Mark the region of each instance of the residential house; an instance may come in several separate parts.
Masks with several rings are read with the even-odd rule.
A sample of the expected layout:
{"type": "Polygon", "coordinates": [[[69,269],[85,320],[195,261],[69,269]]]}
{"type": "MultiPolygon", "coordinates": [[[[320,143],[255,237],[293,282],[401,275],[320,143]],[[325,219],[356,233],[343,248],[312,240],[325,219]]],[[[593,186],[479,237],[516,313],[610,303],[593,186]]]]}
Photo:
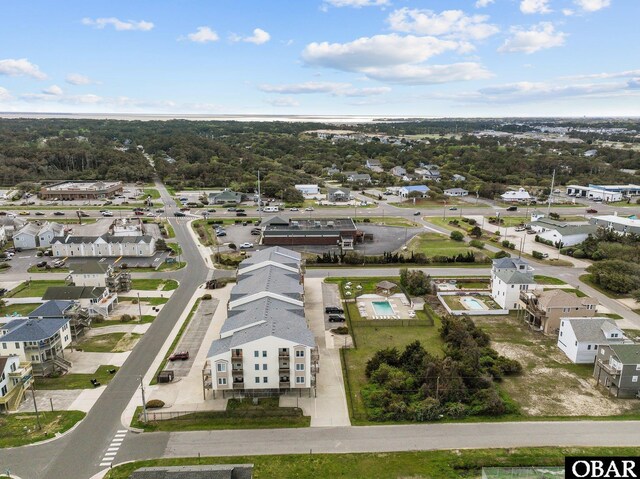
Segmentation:
{"type": "Polygon", "coordinates": [[[585,151],[583,154],[584,157],[591,158],[597,156],[598,152],[599,151],[595,149],[592,149],[585,151]]]}
{"type": "Polygon", "coordinates": [[[74,263],[67,279],[73,286],[98,287],[106,287],[115,292],[124,291],[129,291],[131,288],[131,274],[126,270],[115,271],[113,265],[97,260],[88,260],[81,263],[74,263]]]}
{"type": "Polygon", "coordinates": [[[492,263],[492,269],[491,273],[494,274],[498,272],[515,270],[523,273],[530,274],[533,270],[527,261],[521,258],[511,257],[506,257],[504,258],[494,259],[492,263]]]}
{"type": "Polygon", "coordinates": [[[208,198],[208,203],[213,205],[218,204],[233,203],[237,204],[242,202],[244,198],[243,193],[235,192],[229,189],[224,190],[219,192],[215,192],[209,193],[208,198]]]}
{"type": "Polygon", "coordinates": [[[381,164],[380,160],[374,159],[368,159],[365,164],[365,167],[373,171],[373,172],[377,172],[379,173],[384,171],[381,164]]]}
{"type": "Polygon", "coordinates": [[[445,196],[454,197],[459,197],[468,196],[469,193],[468,190],[461,188],[449,188],[451,189],[447,189],[443,192],[445,196]]]}
{"type": "Polygon", "coordinates": [[[350,189],[342,187],[337,188],[335,187],[329,187],[327,190],[327,201],[332,202],[346,202],[350,200],[351,196],[350,189]]]}
{"type": "Polygon", "coordinates": [[[558,221],[548,218],[542,218],[530,223],[531,229],[536,232],[539,237],[544,240],[553,242],[554,246],[559,247],[565,247],[580,244],[597,231],[597,226],[591,224],[581,225],[575,225],[564,222],[558,221]]]}
{"type": "Polygon", "coordinates": [[[614,345],[604,345],[599,348],[596,361],[595,362],[593,376],[599,385],[603,386],[608,389],[610,394],[622,398],[636,398],[640,397],[640,344],[618,344],[614,345]]]}
{"type": "Polygon", "coordinates": [[[402,177],[407,174],[407,173],[406,169],[401,166],[394,166],[390,171],[391,174],[397,177],[402,177]]]}
{"type": "Polygon", "coordinates": [[[515,270],[499,270],[495,272],[492,271],[491,280],[492,298],[504,309],[510,310],[515,309],[521,309],[522,306],[519,300],[521,292],[531,290],[535,288],[536,284],[531,274],[515,270]]]}
{"type": "Polygon", "coordinates": [[[326,172],[327,176],[331,176],[336,175],[341,173],[340,169],[337,168],[337,165],[333,164],[331,167],[327,168],[326,167],[326,172]]]}
{"type": "Polygon", "coordinates": [[[309,184],[297,184],[299,185],[294,185],[294,188],[302,193],[303,195],[308,196],[318,195],[320,192],[319,186],[316,183],[315,185],[309,184]]]}
{"type": "Polygon", "coordinates": [[[588,317],[594,317],[596,313],[596,309],[598,304],[598,300],[590,297],[579,297],[573,293],[569,293],[560,289],[526,291],[522,291],[520,298],[525,304],[525,311],[524,318],[525,322],[529,324],[532,329],[543,332],[545,334],[557,334],[559,331],[561,318],[588,317]]]}
{"type": "Polygon", "coordinates": [[[365,183],[370,184],[371,182],[371,176],[368,174],[355,173],[351,173],[346,178],[348,182],[355,183],[365,183]]]}
{"type": "Polygon", "coordinates": [[[622,235],[631,234],[640,234],[640,220],[635,216],[626,217],[615,215],[604,215],[590,218],[590,224],[610,230],[622,235]]]}
{"type": "Polygon", "coordinates": [[[53,239],[51,245],[54,257],[118,257],[122,256],[143,257],[149,257],[154,255],[156,251],[156,242],[155,238],[149,235],[135,236],[116,236],[108,234],[98,236],[60,236],[53,239]]]}
{"type": "Polygon", "coordinates": [[[239,264],[236,286],[232,289],[227,318],[221,329],[220,338],[213,341],[209,350],[204,370],[204,386],[213,390],[214,396],[221,390],[224,396],[235,391],[245,395],[278,394],[292,390],[308,390],[315,385],[318,355],[314,336],[307,325],[304,313],[301,257],[299,253],[279,247],[274,247],[258,252],[239,264]]]}
{"type": "Polygon", "coordinates": [[[64,226],[60,224],[47,222],[43,224],[37,222],[28,223],[19,230],[15,232],[13,236],[14,246],[25,250],[35,249],[39,247],[49,247],[52,240],[55,236],[59,236],[64,234],[64,226]]]}
{"type": "Polygon", "coordinates": [[[436,165],[428,165],[425,167],[421,167],[414,170],[416,175],[420,176],[423,180],[430,181],[441,182],[441,173],[436,165]]]}
{"type": "Polygon", "coordinates": [[[20,217],[15,217],[6,215],[8,216],[0,216],[0,225],[4,228],[5,232],[5,236],[7,240],[13,238],[13,235],[27,224],[27,221],[20,217]]]}
{"type": "Polygon", "coordinates": [[[43,300],[69,300],[77,302],[80,306],[86,310],[90,316],[96,316],[107,317],[114,310],[118,303],[118,295],[105,287],[89,286],[54,286],[48,288],[42,297],[43,300]]]}
{"type": "Polygon", "coordinates": [[[65,226],[61,224],[53,222],[45,222],[42,226],[38,233],[38,247],[43,247],[41,248],[49,247],[54,237],[64,235],[65,230],[65,226]]]}
{"type": "Polygon", "coordinates": [[[453,174],[452,176],[452,180],[455,182],[462,182],[466,181],[466,177],[462,175],[458,174],[453,174]]]}
{"type": "Polygon", "coordinates": [[[502,200],[506,202],[527,202],[533,199],[531,196],[524,188],[521,187],[517,190],[509,190],[501,195],[502,200]]]}
{"type": "Polygon", "coordinates": [[[597,355],[597,351],[601,346],[611,344],[620,344],[626,341],[622,330],[617,326],[615,321],[609,318],[601,317],[578,317],[576,318],[561,318],[560,323],[560,327],[557,345],[567,356],[573,363],[580,364],[593,364],[597,355]]]}
{"type": "Polygon", "coordinates": [[[397,190],[397,194],[402,198],[417,197],[423,198],[427,196],[430,190],[426,185],[413,185],[411,186],[405,186],[401,187],[397,190]]]}
{"type": "Polygon", "coordinates": [[[7,413],[17,410],[25,396],[25,392],[33,383],[33,377],[31,363],[27,361],[21,361],[18,355],[0,355],[0,412],[7,413]]]}

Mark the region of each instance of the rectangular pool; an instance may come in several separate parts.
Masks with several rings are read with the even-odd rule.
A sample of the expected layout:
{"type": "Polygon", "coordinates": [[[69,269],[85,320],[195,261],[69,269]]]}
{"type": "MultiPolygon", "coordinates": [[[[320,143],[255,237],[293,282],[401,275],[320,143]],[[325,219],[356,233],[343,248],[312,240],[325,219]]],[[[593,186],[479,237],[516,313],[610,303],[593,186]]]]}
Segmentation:
{"type": "Polygon", "coordinates": [[[460,301],[470,310],[481,310],[485,309],[484,307],[477,299],[469,297],[465,297],[467,298],[462,298],[460,301]]]}
{"type": "Polygon", "coordinates": [[[372,301],[372,305],[374,312],[376,316],[390,316],[395,314],[393,309],[389,301],[372,301]]]}

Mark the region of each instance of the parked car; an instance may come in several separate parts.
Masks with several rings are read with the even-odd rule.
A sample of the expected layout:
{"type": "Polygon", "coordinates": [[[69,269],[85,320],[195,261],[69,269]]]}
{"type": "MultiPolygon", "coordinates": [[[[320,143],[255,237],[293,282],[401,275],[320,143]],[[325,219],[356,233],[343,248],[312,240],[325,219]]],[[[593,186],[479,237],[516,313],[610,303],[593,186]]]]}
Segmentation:
{"type": "Polygon", "coordinates": [[[549,256],[549,254],[547,253],[542,253],[542,258],[548,258],[549,256]]]}
{"type": "Polygon", "coordinates": [[[156,213],[150,212],[148,212],[146,216],[149,217],[155,217],[157,216],[156,213]]]}
{"type": "Polygon", "coordinates": [[[46,267],[47,263],[47,261],[40,261],[42,262],[38,262],[36,265],[37,268],[42,268],[46,267]]]}
{"type": "Polygon", "coordinates": [[[510,206],[505,210],[508,211],[517,211],[518,209],[518,207],[516,206],[510,206]]]}
{"type": "Polygon", "coordinates": [[[294,208],[290,208],[290,211],[298,211],[300,210],[296,207],[292,207],[294,208]]]}
{"type": "Polygon", "coordinates": [[[56,216],[64,216],[65,214],[65,213],[61,211],[57,211],[53,213],[56,216]]]}
{"type": "Polygon", "coordinates": [[[52,266],[55,268],[59,268],[65,265],[65,260],[63,259],[58,259],[54,261],[53,260],[52,266]]]}
{"type": "Polygon", "coordinates": [[[415,216],[420,216],[421,214],[421,212],[420,211],[416,211],[412,214],[415,216]]]}
{"type": "Polygon", "coordinates": [[[0,211],[0,216],[6,216],[7,214],[7,212],[5,211],[0,211]]]}
{"type": "Polygon", "coordinates": [[[226,236],[226,232],[223,230],[218,230],[220,231],[216,231],[216,236],[219,237],[226,236]]]}
{"type": "Polygon", "coordinates": [[[586,210],[587,213],[594,214],[599,212],[596,209],[590,208],[586,210]]]}
{"type": "Polygon", "coordinates": [[[516,233],[517,232],[521,232],[526,230],[526,227],[524,226],[519,226],[515,228],[516,233]]]}
{"type": "Polygon", "coordinates": [[[250,235],[259,235],[261,234],[261,230],[259,228],[255,228],[253,229],[252,229],[250,233],[252,234],[250,235]]]}
{"type": "Polygon", "coordinates": [[[246,242],[239,245],[240,250],[241,249],[245,249],[252,248],[254,247],[254,244],[249,242],[246,242]]]}
{"type": "Polygon", "coordinates": [[[45,213],[39,211],[34,213],[36,216],[43,216],[44,214],[45,213]]]}
{"type": "Polygon", "coordinates": [[[305,207],[305,211],[314,211],[314,208],[310,206],[306,208],[305,207]]]}
{"type": "Polygon", "coordinates": [[[528,229],[530,230],[527,230],[527,234],[536,234],[536,231],[532,229],[528,229]]]}
{"type": "Polygon", "coordinates": [[[182,360],[188,360],[189,358],[189,352],[187,351],[179,351],[181,352],[176,352],[172,354],[169,358],[169,361],[182,360]]]}
{"type": "Polygon", "coordinates": [[[329,314],[328,321],[331,322],[345,322],[345,317],[343,316],[331,314],[330,316],[329,314]]]}
{"type": "Polygon", "coordinates": [[[454,206],[453,206],[448,209],[451,211],[456,211],[458,208],[454,206]]]}
{"type": "Polygon", "coordinates": [[[174,211],[174,216],[177,217],[184,217],[186,216],[185,213],[184,213],[180,211],[176,211],[175,213],[174,211]]]}
{"type": "Polygon", "coordinates": [[[341,308],[334,306],[328,306],[326,307],[325,308],[325,313],[330,314],[343,314],[344,312],[345,311],[341,308]]]}
{"type": "Polygon", "coordinates": [[[164,213],[164,209],[162,208],[157,209],[155,210],[157,214],[158,213],[164,213]]]}
{"type": "Polygon", "coordinates": [[[113,216],[113,212],[109,211],[104,211],[101,213],[103,217],[111,217],[113,216]]]}
{"type": "Polygon", "coordinates": [[[208,211],[206,212],[211,213],[215,213],[216,211],[215,209],[211,208],[206,210],[208,211]]]}

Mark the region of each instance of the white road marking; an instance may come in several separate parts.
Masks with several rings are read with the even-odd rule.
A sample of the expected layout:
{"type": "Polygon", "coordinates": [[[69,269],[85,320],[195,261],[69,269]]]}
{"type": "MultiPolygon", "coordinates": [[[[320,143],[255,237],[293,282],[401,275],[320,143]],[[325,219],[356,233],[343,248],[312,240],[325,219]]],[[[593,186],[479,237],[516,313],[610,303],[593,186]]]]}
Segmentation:
{"type": "Polygon", "coordinates": [[[104,462],[100,463],[100,466],[103,467],[107,466],[111,466],[112,463],[110,462],[104,462]]]}
{"type": "Polygon", "coordinates": [[[108,448],[107,451],[107,452],[118,451],[119,449],[119,447],[110,447],[112,448],[108,448]]]}
{"type": "Polygon", "coordinates": [[[126,433],[129,431],[127,430],[118,430],[117,432],[118,434],[122,433],[126,433]]]}

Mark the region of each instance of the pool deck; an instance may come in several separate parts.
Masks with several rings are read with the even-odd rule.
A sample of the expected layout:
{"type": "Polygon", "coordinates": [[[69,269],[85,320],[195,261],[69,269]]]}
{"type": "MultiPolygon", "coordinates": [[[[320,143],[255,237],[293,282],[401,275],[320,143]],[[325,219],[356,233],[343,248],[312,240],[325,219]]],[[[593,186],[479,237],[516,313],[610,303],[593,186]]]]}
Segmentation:
{"type": "Polygon", "coordinates": [[[366,294],[359,296],[356,300],[360,316],[364,319],[371,319],[375,320],[388,319],[411,319],[415,318],[415,312],[408,298],[403,293],[397,293],[387,297],[382,295],[372,294],[366,294]],[[388,302],[392,310],[392,314],[377,314],[373,302],[388,302]]]}

